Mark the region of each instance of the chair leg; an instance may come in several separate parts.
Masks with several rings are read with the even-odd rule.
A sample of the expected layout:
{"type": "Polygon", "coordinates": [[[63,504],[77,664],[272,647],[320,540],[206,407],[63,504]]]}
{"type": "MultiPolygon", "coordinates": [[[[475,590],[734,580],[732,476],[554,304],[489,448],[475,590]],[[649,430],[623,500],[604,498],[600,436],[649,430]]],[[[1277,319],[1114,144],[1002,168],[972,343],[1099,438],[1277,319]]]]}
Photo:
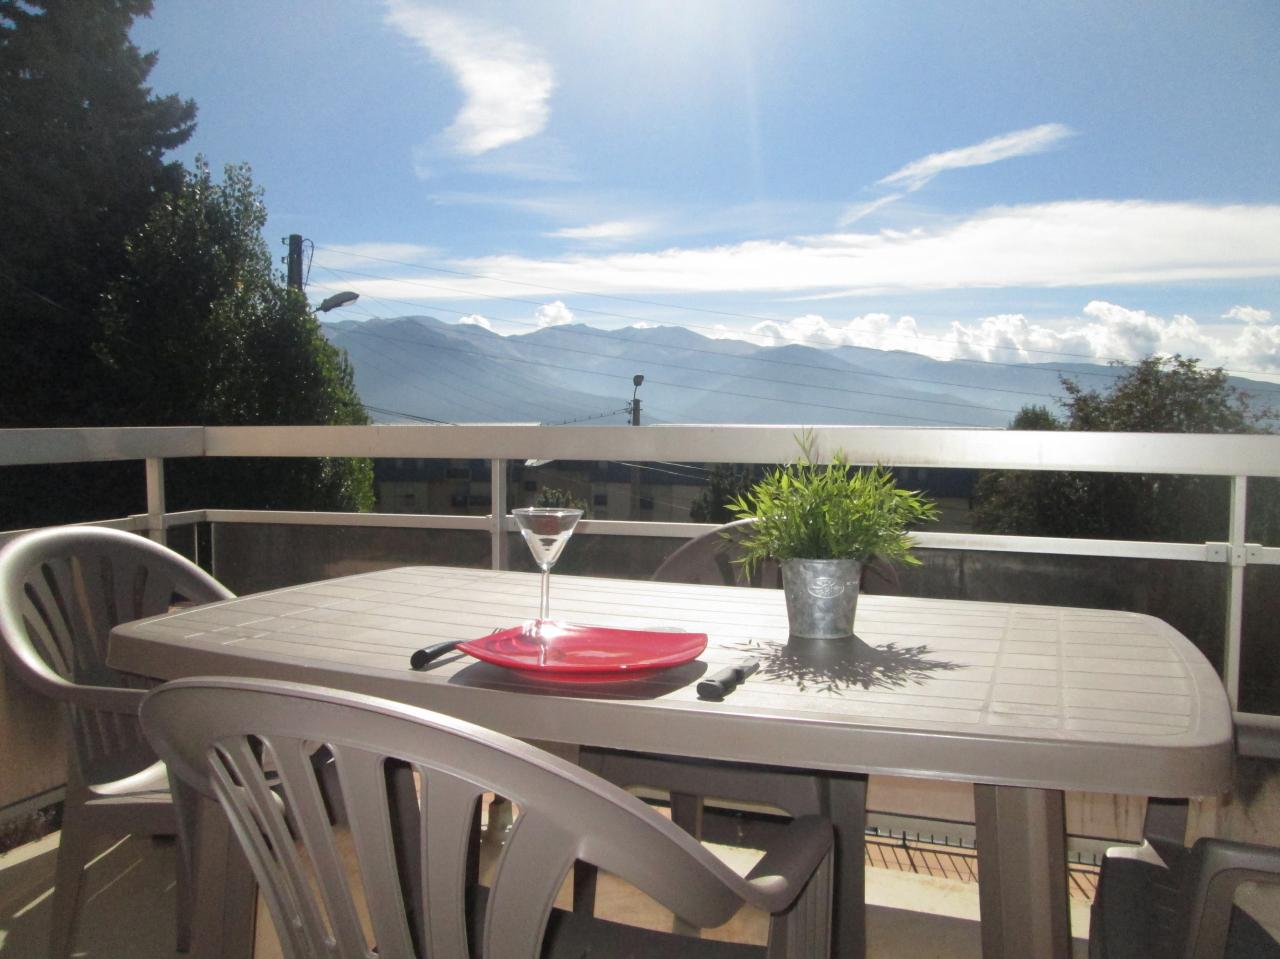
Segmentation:
{"type": "Polygon", "coordinates": [[[191,952],[194,885],[193,887],[191,865],[187,860],[185,845],[180,839],[174,843],[175,873],[176,937],[176,951],[184,953],[191,952]]]}
{"type": "Polygon", "coordinates": [[[176,951],[185,953],[191,951],[193,920],[195,909],[195,877],[196,873],[195,856],[199,811],[199,797],[189,786],[170,775],[170,791],[173,799],[177,830],[174,846],[176,916],[176,951]]]}
{"type": "MultiPolygon", "coordinates": [[[[672,791],[670,795],[671,817],[673,823],[696,839],[701,840],[704,804],[702,796],[672,791]]],[[[678,934],[699,938],[701,930],[678,917],[673,917],[672,931],[678,934]]]]}
{"type": "Polygon", "coordinates": [[[51,907],[50,944],[50,959],[68,959],[74,946],[80,894],[88,851],[88,842],[91,835],[77,809],[65,809],[60,834],[51,907]]]}
{"type": "Polygon", "coordinates": [[[786,914],[772,917],[766,953],[767,959],[827,959],[831,954],[831,917],[833,890],[833,855],[828,855],[811,878],[806,887],[786,914]]]}

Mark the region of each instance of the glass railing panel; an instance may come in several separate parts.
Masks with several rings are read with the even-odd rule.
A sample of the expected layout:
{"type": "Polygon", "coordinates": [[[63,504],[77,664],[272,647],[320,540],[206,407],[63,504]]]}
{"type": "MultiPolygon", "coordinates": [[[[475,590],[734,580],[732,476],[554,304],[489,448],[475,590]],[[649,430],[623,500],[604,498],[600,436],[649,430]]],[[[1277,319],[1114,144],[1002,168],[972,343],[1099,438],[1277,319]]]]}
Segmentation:
{"type": "Polygon", "coordinates": [[[1184,561],[933,549],[916,551],[923,565],[897,569],[897,584],[868,575],[864,589],[869,593],[888,593],[924,597],[1114,609],[1149,614],[1165,620],[1190,639],[1220,672],[1222,668],[1229,568],[1224,565],[1184,561]]]}
{"type": "Polygon", "coordinates": [[[1246,568],[1238,708],[1242,711],[1280,715],[1280,627],[1280,566],[1258,566],[1246,568]]]}
{"type": "Polygon", "coordinates": [[[443,565],[485,568],[491,564],[488,532],[467,530],[246,523],[214,523],[212,539],[212,573],[232,591],[242,594],[374,570],[407,565],[443,565]]]}
{"type": "MultiPolygon", "coordinates": [[[[583,575],[631,579],[649,579],[666,556],[687,541],[666,537],[603,535],[575,532],[554,568],[554,575],[583,575]]],[[[536,567],[529,551],[518,533],[508,534],[509,568],[520,571],[535,571],[536,567]]]]}

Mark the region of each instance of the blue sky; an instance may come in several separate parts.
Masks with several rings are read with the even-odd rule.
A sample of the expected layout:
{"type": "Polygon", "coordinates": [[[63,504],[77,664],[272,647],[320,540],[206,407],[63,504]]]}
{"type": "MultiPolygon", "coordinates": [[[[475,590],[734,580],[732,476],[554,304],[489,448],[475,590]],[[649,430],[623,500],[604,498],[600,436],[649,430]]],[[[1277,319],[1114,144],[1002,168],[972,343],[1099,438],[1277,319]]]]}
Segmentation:
{"type": "Polygon", "coordinates": [[[667,323],[764,342],[850,343],[1001,362],[1123,358],[1178,351],[1238,371],[1280,372],[1280,5],[1272,0],[1028,3],[682,0],[425,3],[420,0],[156,0],[153,17],[135,26],[134,41],[160,54],[151,85],[198,101],[199,129],[179,158],[250,163],[267,196],[270,243],[296,231],[316,245],[307,291],[315,301],[340,288],[362,294],[343,318],[424,313],[513,333],[574,319],[601,327],[667,323]]]}

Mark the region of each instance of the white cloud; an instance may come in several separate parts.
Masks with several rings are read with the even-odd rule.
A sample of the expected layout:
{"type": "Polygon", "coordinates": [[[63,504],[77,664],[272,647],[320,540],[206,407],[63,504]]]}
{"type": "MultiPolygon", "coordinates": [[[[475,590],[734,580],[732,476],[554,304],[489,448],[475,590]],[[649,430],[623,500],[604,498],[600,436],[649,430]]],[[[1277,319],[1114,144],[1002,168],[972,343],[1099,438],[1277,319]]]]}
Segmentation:
{"type": "Polygon", "coordinates": [[[634,238],[651,230],[651,224],[641,220],[616,220],[598,223],[580,227],[564,228],[547,233],[548,237],[590,241],[613,241],[634,238]]]}
{"type": "Polygon", "coordinates": [[[1243,325],[1201,324],[1189,315],[1176,314],[1170,319],[1100,300],[1087,302],[1080,316],[1066,318],[1050,326],[1031,322],[1021,314],[984,317],[972,324],[953,322],[947,335],[912,348],[944,359],[955,358],[1002,362],[1041,362],[1076,358],[1101,363],[1117,359],[1131,363],[1150,355],[1181,355],[1198,358],[1205,367],[1222,367],[1240,372],[1280,372],[1280,326],[1269,323],[1269,311],[1241,307],[1226,314],[1245,321],[1243,325]],[[1266,319],[1250,322],[1249,316],[1266,319]]]}
{"type": "Polygon", "coordinates": [[[541,306],[536,310],[534,318],[539,328],[545,328],[573,323],[575,318],[571,310],[561,301],[556,301],[541,306]]]}
{"type": "MultiPolygon", "coordinates": [[[[549,260],[517,256],[496,256],[454,262],[455,269],[504,279],[460,279],[432,297],[480,298],[511,295],[511,281],[560,290],[621,294],[682,294],[723,292],[822,296],[947,289],[1070,287],[1280,276],[1280,205],[1221,206],[1133,201],[1067,201],[1055,203],[993,208],[942,227],[907,232],[848,233],[707,247],[675,247],[659,251],[600,254],[579,253],[549,260]]],[[[369,281],[367,293],[391,299],[423,299],[426,295],[413,281],[369,281]]]]}
{"type": "Polygon", "coordinates": [[[885,350],[907,350],[943,360],[958,359],[1005,363],[1032,363],[1071,360],[1104,363],[1117,359],[1131,363],[1150,355],[1183,355],[1200,359],[1205,367],[1223,367],[1230,370],[1280,373],[1280,325],[1270,324],[1268,311],[1237,307],[1246,323],[1224,328],[1222,324],[1203,326],[1188,315],[1176,314],[1170,319],[1096,299],[1087,303],[1077,316],[1065,317],[1050,324],[1033,322],[1022,314],[1002,314],[983,317],[969,323],[954,321],[943,335],[924,334],[913,317],[871,312],[840,323],[816,314],[760,322],[746,330],[717,326],[710,337],[741,339],[764,347],[797,343],[820,348],[850,345],[885,350]],[[1247,317],[1268,318],[1248,323],[1247,317]]]}
{"type": "Polygon", "coordinates": [[[716,328],[719,338],[740,338],[764,346],[776,346],[797,343],[817,347],[855,346],[879,349],[916,349],[920,339],[915,319],[909,316],[901,316],[896,321],[886,313],[870,313],[855,317],[843,324],[830,322],[821,315],[809,314],[787,320],[768,320],[757,323],[744,333],[731,331],[725,327],[716,328]]]}
{"type": "Polygon", "coordinates": [[[1264,324],[1270,322],[1272,315],[1270,311],[1243,305],[1237,305],[1223,315],[1225,319],[1239,320],[1249,324],[1264,324]]]}
{"type": "Polygon", "coordinates": [[[1247,306],[1236,306],[1225,314],[1226,318],[1243,321],[1244,325],[1226,351],[1230,364],[1242,369],[1259,370],[1280,374],[1280,324],[1273,323],[1271,311],[1247,306]]]}
{"type": "Polygon", "coordinates": [[[457,322],[461,325],[476,325],[493,333],[493,327],[491,322],[484,316],[477,314],[471,314],[460,318],[457,322]]]}
{"type": "Polygon", "coordinates": [[[901,185],[910,193],[920,189],[941,173],[949,170],[986,165],[1007,159],[1045,151],[1074,133],[1070,128],[1060,123],[1048,123],[991,138],[974,145],[931,154],[908,164],[878,181],[879,185],[901,185]]]}
{"type": "MultiPolygon", "coordinates": [[[[464,95],[464,104],[444,135],[455,151],[467,156],[476,156],[538,134],[546,127],[549,115],[548,101],[555,83],[551,65],[534,49],[511,33],[415,0],[387,0],[387,22],[430,53],[451,71],[464,95]]],[[[415,169],[426,171],[426,157],[415,153],[415,169]]]]}

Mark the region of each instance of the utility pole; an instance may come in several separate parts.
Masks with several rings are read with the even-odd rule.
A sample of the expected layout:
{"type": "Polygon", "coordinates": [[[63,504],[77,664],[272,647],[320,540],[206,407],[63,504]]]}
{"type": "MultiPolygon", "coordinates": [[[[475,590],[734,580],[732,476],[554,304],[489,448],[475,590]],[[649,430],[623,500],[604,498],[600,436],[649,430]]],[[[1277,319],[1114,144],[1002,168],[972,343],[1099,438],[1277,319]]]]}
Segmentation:
{"type": "Polygon", "coordinates": [[[303,238],[300,234],[291,234],[287,239],[288,248],[287,263],[287,287],[302,291],[303,287],[302,256],[303,238]]]}
{"type": "MultiPolygon", "coordinates": [[[[639,489],[640,481],[638,465],[632,465],[630,472],[630,506],[629,519],[634,520],[639,519],[639,489]]],[[[633,396],[630,406],[631,426],[640,426],[640,401],[637,396],[638,390],[644,380],[643,374],[636,374],[633,378],[633,396]]]]}

